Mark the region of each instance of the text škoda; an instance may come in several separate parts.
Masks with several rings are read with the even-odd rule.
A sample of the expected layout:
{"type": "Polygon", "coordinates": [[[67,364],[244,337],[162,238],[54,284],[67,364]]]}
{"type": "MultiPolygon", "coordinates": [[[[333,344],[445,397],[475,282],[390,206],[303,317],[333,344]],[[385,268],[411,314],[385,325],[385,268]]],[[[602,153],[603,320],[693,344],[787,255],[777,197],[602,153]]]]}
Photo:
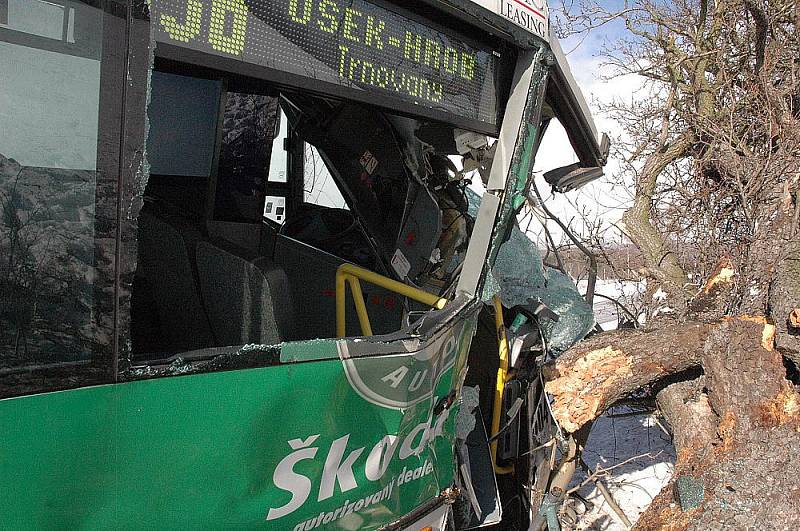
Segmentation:
{"type": "MultiPolygon", "coordinates": [[[[276,467],[273,474],[273,482],[276,487],[291,494],[291,498],[284,506],[269,508],[265,520],[273,520],[287,516],[303,506],[316,491],[316,501],[321,502],[333,497],[337,483],[342,494],[359,487],[354,468],[360,470],[359,462],[363,466],[364,476],[368,482],[379,481],[384,477],[392,461],[396,457],[401,460],[419,456],[428,444],[441,435],[450,410],[446,409],[441,414],[415,426],[409,433],[402,438],[391,434],[384,436],[365,454],[367,447],[360,447],[347,452],[350,433],[338,438],[330,444],[324,462],[323,472],[317,486],[314,479],[294,470],[297,464],[307,460],[322,459],[321,454],[318,458],[320,446],[315,444],[319,438],[320,434],[289,440],[288,445],[293,451],[281,460],[276,467]]],[[[429,464],[423,464],[423,470],[429,464]]]]}

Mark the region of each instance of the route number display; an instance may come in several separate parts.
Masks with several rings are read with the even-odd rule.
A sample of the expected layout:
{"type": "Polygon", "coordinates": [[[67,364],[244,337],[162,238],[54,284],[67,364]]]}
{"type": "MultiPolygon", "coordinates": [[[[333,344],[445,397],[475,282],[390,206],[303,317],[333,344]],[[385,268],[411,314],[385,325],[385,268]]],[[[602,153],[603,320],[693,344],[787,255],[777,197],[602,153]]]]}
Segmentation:
{"type": "Polygon", "coordinates": [[[396,107],[406,103],[425,107],[494,126],[498,123],[497,81],[499,64],[499,52],[462,39],[452,32],[438,29],[385,7],[362,0],[151,0],[151,19],[159,41],[305,77],[313,82],[330,83],[362,92],[366,91],[393,99],[396,107]]]}

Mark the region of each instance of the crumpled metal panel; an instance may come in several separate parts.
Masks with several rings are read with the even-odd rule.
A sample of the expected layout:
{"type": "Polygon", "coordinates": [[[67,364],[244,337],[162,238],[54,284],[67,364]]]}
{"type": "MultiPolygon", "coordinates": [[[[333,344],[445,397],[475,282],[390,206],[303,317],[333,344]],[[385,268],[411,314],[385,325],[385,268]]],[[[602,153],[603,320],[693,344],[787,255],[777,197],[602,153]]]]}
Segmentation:
{"type": "MultiPolygon", "coordinates": [[[[494,265],[487,271],[480,297],[486,302],[499,292],[505,308],[526,304],[538,298],[560,317],[558,322],[546,321],[541,324],[551,353],[557,355],[585,337],[596,324],[592,310],[579,293],[572,279],[558,271],[545,267],[537,247],[519,228],[514,217],[526,194],[536,153],[537,139],[540,134],[541,102],[548,70],[541,61],[537,61],[529,95],[527,111],[520,129],[520,136],[515,147],[511,171],[503,198],[498,227],[506,227],[511,224],[507,239],[505,230],[496,230],[487,261],[494,265]]],[[[480,196],[467,188],[467,194],[470,206],[469,213],[474,216],[480,203],[480,196]]]]}

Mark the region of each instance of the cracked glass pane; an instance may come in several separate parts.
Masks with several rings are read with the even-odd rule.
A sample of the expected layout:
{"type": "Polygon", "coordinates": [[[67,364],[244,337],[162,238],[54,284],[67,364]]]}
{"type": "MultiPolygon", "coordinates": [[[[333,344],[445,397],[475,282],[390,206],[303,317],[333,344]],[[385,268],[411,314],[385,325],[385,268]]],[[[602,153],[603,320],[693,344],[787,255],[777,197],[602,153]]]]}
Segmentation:
{"type": "Polygon", "coordinates": [[[493,270],[493,276],[500,285],[500,294],[504,307],[511,308],[518,305],[524,305],[538,298],[555,313],[559,315],[558,323],[543,318],[542,328],[552,353],[558,355],[584,337],[591,331],[595,323],[592,309],[580,294],[571,278],[557,270],[544,266],[538,248],[519,228],[515,221],[508,240],[501,245],[493,270]]]}

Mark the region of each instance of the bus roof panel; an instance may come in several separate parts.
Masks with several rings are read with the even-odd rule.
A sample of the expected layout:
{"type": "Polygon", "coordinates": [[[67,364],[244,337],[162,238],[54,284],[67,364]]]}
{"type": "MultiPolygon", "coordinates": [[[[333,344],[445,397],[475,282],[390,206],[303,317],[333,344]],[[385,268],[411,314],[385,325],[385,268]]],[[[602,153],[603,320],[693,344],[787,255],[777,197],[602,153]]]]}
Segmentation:
{"type": "Polygon", "coordinates": [[[487,10],[504,18],[545,41],[549,40],[549,7],[546,0],[466,0],[482,7],[487,10]]]}

